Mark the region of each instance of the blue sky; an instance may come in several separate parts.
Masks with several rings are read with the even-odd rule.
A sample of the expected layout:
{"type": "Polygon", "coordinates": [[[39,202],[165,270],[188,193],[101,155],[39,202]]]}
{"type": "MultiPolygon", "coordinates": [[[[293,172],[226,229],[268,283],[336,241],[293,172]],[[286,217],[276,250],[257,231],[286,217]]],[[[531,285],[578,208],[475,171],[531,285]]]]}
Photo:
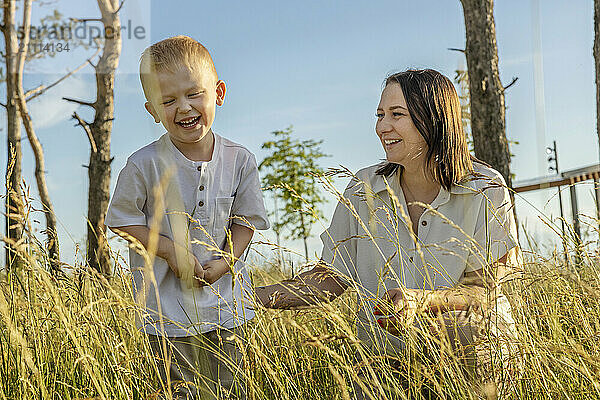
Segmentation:
{"type": "MultiPolygon", "coordinates": [[[[196,38],[210,50],[220,77],[229,86],[225,105],[218,110],[213,130],[248,147],[260,159],[265,155],[260,148],[271,132],[292,125],[299,138],[324,139],[322,149],[333,156],[322,161],[324,168],[343,165],[353,170],[378,162],[384,155],[374,132],[374,114],[385,75],[411,67],[432,67],[452,78],[457,67],[465,65],[464,56],[447,48],[465,48],[464,23],[460,1],[315,1],[293,2],[271,1],[221,1],[215,2],[126,0],[122,13],[122,23],[144,27],[145,39],[125,39],[115,86],[115,120],[112,138],[113,182],[129,154],[160,136],[163,127],[154,124],[143,108],[144,99],[136,72],[139,55],[145,46],[169,36],[185,34],[196,38]]],[[[545,102],[546,143],[557,140],[562,170],[575,168],[599,161],[595,126],[595,93],[593,55],[593,1],[543,1],[540,10],[545,102]]],[[[30,104],[39,137],[46,151],[47,179],[60,224],[61,249],[65,263],[74,263],[76,246],[84,240],[87,197],[87,170],[80,165],[88,163],[89,147],[84,132],[69,119],[74,110],[91,119],[91,111],[60,100],[63,95],[92,101],[96,93],[93,72],[89,67],[30,104]]],[[[535,119],[532,8],[531,1],[496,1],[495,15],[501,79],[507,85],[515,75],[520,80],[506,92],[507,137],[520,143],[513,147],[512,169],[518,180],[539,176],[538,157],[546,157],[544,150],[537,147],[535,119]]],[[[51,81],[92,54],[80,49],[28,66],[25,88],[51,81]]],[[[519,218],[535,236],[545,237],[535,208],[546,214],[557,214],[552,191],[518,198],[519,218]]],[[[99,13],[95,1],[58,0],[44,9],[35,9],[34,21],[54,7],[68,17],[96,17],[99,13]]],[[[23,173],[35,196],[33,157],[24,141],[23,173]]],[[[590,185],[579,187],[583,213],[592,214],[590,185]]],[[[2,165],[6,164],[6,132],[1,132],[0,154],[2,165]]],[[[310,252],[321,251],[317,237],[310,240],[310,252]]],[[[324,207],[326,225],[335,204],[331,202],[324,207]]],[[[36,215],[34,224],[43,230],[43,215],[36,215]]],[[[317,224],[313,229],[317,234],[324,228],[317,224]]],[[[300,244],[289,244],[300,251],[300,244]]]]}

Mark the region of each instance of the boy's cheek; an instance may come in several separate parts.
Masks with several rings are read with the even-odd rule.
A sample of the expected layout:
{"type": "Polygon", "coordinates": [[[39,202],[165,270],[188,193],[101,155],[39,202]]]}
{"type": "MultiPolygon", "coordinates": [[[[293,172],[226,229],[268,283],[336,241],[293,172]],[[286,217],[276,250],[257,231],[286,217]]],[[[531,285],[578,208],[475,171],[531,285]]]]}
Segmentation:
{"type": "Polygon", "coordinates": [[[156,109],[155,114],[162,122],[163,120],[163,122],[167,120],[167,114],[163,107],[158,107],[158,109],[156,109]]]}

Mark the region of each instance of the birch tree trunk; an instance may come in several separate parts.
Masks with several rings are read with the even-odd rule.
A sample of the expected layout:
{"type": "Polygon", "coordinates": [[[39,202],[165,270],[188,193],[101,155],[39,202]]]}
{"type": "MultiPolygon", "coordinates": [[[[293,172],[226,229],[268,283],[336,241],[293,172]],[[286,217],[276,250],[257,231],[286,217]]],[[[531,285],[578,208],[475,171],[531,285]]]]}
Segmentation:
{"type": "Polygon", "coordinates": [[[23,72],[29,44],[29,30],[31,19],[31,8],[32,0],[24,0],[23,7],[23,30],[24,34],[20,44],[17,65],[16,97],[17,105],[28,139],[33,151],[35,159],[35,176],[39,194],[46,220],[46,229],[47,241],[46,246],[50,262],[51,269],[55,272],[60,271],[60,263],[59,246],[56,223],[56,218],[46,183],[45,176],[45,163],[43,150],[35,132],[31,118],[27,108],[25,95],[23,87],[23,72]]]}
{"type": "Polygon", "coordinates": [[[111,167],[110,142],[114,116],[114,87],[115,73],[121,51],[120,22],[118,14],[119,3],[115,0],[98,0],[102,21],[106,35],[102,54],[95,68],[97,96],[93,106],[95,110],[95,116],[93,122],[89,125],[95,146],[95,152],[93,145],[90,154],[88,176],[89,176],[88,205],[87,256],[90,266],[107,275],[111,272],[109,247],[106,238],[106,228],[104,221],[109,203],[111,167]]]}
{"type": "MultiPolygon", "coordinates": [[[[18,43],[15,28],[15,0],[3,0],[3,24],[2,29],[5,41],[6,96],[7,143],[6,195],[5,202],[6,224],[6,238],[18,243],[23,237],[24,217],[24,209],[22,199],[21,183],[22,177],[21,122],[16,101],[17,73],[17,59],[18,43]]],[[[7,245],[6,252],[6,266],[10,269],[19,267],[22,263],[12,246],[7,245]]]]}
{"type": "Polygon", "coordinates": [[[504,89],[500,80],[498,66],[498,57],[493,10],[493,0],[461,0],[464,15],[466,35],[466,43],[465,52],[469,77],[469,86],[471,113],[471,126],[475,155],[479,159],[488,163],[502,174],[508,186],[513,186],[510,174],[510,154],[505,129],[505,106],[504,89]]]}

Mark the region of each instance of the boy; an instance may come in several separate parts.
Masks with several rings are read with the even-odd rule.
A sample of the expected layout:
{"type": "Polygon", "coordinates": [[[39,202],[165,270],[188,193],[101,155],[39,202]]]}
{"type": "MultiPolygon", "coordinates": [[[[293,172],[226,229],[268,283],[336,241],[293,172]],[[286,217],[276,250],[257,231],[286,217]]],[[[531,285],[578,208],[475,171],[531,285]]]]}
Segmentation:
{"type": "Polygon", "coordinates": [[[254,316],[251,304],[253,290],[244,263],[239,261],[252,237],[254,229],[268,229],[269,225],[263,203],[255,158],[247,149],[211,132],[217,105],[223,105],[226,88],[223,81],[219,80],[210,54],[200,43],[186,36],[177,36],[154,44],[145,50],[140,60],[140,77],[146,100],[145,107],[157,123],[161,123],[167,131],[162,137],[132,154],[120,174],[106,218],[106,226],[131,241],[133,236],[152,254],[157,254],[152,266],[138,251],[130,250],[130,260],[136,297],[142,299],[145,313],[136,321],[148,335],[152,350],[163,363],[158,369],[164,382],[184,381],[173,386],[174,395],[183,398],[205,398],[244,398],[243,387],[234,378],[235,373],[239,374],[239,352],[233,338],[241,336],[240,327],[254,316]],[[199,380],[199,386],[188,384],[199,380]]]}

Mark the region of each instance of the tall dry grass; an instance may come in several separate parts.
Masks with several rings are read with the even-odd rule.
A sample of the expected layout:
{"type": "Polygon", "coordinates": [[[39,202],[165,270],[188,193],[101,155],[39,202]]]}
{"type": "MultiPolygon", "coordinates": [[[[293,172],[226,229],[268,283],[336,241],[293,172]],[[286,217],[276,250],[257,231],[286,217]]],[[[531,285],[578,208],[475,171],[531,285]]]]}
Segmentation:
{"type": "MultiPolygon", "coordinates": [[[[152,399],[162,387],[146,337],[135,327],[134,314],[139,308],[131,292],[129,271],[116,259],[116,275],[109,281],[79,265],[72,267],[69,274],[57,278],[49,273],[47,255],[31,236],[28,247],[22,247],[23,269],[0,272],[0,399],[152,399]]],[[[355,294],[348,292],[331,303],[305,310],[287,311],[257,309],[257,316],[245,327],[245,341],[239,341],[244,363],[237,372],[246,384],[249,399],[303,400],[308,399],[352,399],[357,385],[361,386],[370,398],[431,399],[477,399],[475,384],[465,378],[456,357],[441,357],[429,362],[422,354],[424,346],[417,344],[391,369],[387,359],[375,351],[365,350],[356,338],[354,319],[356,301],[355,294]]],[[[522,374],[518,377],[513,399],[600,399],[600,263],[595,243],[583,248],[571,240],[566,240],[570,244],[568,263],[560,252],[545,258],[534,252],[525,253],[525,263],[503,287],[511,303],[518,333],[516,362],[522,364],[522,374]]],[[[276,282],[286,276],[280,265],[259,257],[253,266],[255,286],[276,282]]],[[[491,389],[479,395],[495,398],[491,389]]]]}
{"type": "MultiPolygon", "coordinates": [[[[160,387],[146,338],[135,328],[133,314],[137,306],[131,294],[128,273],[121,271],[109,282],[100,276],[77,270],[70,276],[58,279],[52,276],[32,258],[27,258],[26,269],[2,275],[0,297],[0,399],[143,399],[150,398],[160,387]]],[[[512,304],[519,334],[518,344],[524,367],[517,386],[515,399],[587,399],[600,398],[600,279],[598,259],[594,254],[584,252],[582,264],[565,266],[561,254],[545,259],[529,253],[520,279],[511,281],[505,290],[512,304]]],[[[245,361],[242,373],[247,382],[249,399],[326,399],[353,398],[353,382],[361,377],[367,381],[374,399],[385,398],[385,387],[400,388],[402,377],[389,371],[381,357],[368,353],[357,356],[358,347],[352,326],[353,295],[348,293],[332,303],[308,310],[294,311],[259,310],[257,317],[248,326],[243,352],[245,361]]],[[[409,390],[397,390],[400,398],[476,398],[471,385],[461,376],[452,360],[434,366],[423,364],[417,357],[405,360],[409,390]]],[[[278,267],[271,265],[254,273],[257,284],[277,281],[284,276],[278,267]]]]}

